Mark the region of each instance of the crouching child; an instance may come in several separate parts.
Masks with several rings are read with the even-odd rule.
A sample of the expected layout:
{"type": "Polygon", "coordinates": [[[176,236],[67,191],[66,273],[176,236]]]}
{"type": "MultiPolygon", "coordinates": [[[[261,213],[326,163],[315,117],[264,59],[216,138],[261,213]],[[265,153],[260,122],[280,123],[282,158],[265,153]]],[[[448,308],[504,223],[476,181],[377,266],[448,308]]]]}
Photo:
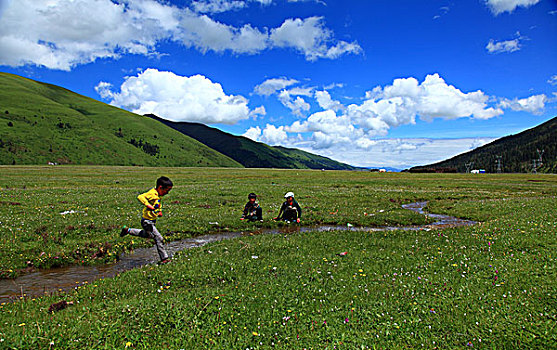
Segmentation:
{"type": "Polygon", "coordinates": [[[257,195],[254,193],[250,193],[248,196],[248,201],[245,206],[242,215],[241,220],[258,221],[263,221],[262,213],[262,209],[257,201],[257,195]]]}
{"type": "Polygon", "coordinates": [[[284,195],[286,201],[282,205],[280,209],[279,213],[275,220],[280,220],[288,222],[295,222],[299,223],[301,218],[302,211],[300,206],[294,198],[294,192],[289,192],[284,195]]]}

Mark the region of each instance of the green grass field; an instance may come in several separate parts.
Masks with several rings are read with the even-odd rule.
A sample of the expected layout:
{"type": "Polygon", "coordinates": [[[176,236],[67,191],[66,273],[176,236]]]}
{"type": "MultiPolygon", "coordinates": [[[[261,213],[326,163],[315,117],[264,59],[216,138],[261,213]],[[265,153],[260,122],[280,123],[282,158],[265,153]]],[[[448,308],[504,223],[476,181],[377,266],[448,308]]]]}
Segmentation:
{"type": "Polygon", "coordinates": [[[20,300],[0,306],[0,348],[34,349],[38,348],[201,349],[250,349],[265,348],[296,349],[429,348],[555,348],[557,343],[557,249],[557,177],[550,175],[456,175],[283,170],[104,167],[0,167],[1,206],[0,263],[5,278],[28,265],[44,266],[99,263],[113,259],[118,252],[151,242],[117,235],[122,224],[138,226],[140,205],[134,197],[153,186],[156,177],[167,174],[176,184],[164,201],[165,215],[156,226],[171,240],[211,231],[213,221],[230,230],[259,226],[272,227],[277,223],[247,224],[238,220],[248,192],[258,192],[266,220],[276,215],[284,192],[292,190],[303,208],[303,224],[330,223],[361,225],[397,225],[424,224],[427,218],[400,208],[401,204],[429,200],[428,211],[481,221],[479,225],[428,231],[350,232],[326,232],[306,234],[248,236],[177,253],[171,265],[149,266],[123,273],[114,278],[95,281],[62,295],[20,300]],[[73,301],[73,305],[54,314],[47,313],[50,305],[61,300],[73,301]],[[90,258],[102,247],[107,254],[97,259],[90,258]],[[77,213],[60,215],[72,209],[77,213]],[[335,255],[346,250],[346,256],[335,255]]]}

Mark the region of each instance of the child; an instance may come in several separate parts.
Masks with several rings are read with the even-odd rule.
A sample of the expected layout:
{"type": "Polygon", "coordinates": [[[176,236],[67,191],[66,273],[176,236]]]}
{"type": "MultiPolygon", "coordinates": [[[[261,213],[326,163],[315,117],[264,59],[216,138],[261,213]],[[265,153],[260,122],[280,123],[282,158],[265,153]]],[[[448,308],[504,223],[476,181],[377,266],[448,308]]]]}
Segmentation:
{"type": "Polygon", "coordinates": [[[263,221],[262,214],[262,209],[259,204],[260,203],[256,202],[257,197],[255,193],[250,193],[248,196],[248,201],[245,206],[243,212],[241,219],[241,220],[245,220],[246,219],[250,221],[263,221]]]}
{"type": "Polygon", "coordinates": [[[286,201],[282,205],[279,212],[278,216],[273,220],[281,220],[289,222],[294,221],[298,223],[300,222],[301,214],[302,213],[301,208],[297,202],[294,198],[294,192],[289,192],[284,195],[286,201]]]}
{"type": "Polygon", "coordinates": [[[163,246],[163,238],[155,226],[156,220],[158,217],[162,217],[162,206],[160,197],[161,197],[169,193],[173,186],[172,181],[167,177],[163,176],[157,179],[156,186],[147,192],[139,195],[137,198],[144,206],[142,214],[141,223],[142,229],[128,228],[124,226],[121,231],[120,236],[124,236],[128,234],[135,236],[146,238],[153,238],[160,258],[160,263],[163,264],[170,262],[169,257],[163,246]]]}

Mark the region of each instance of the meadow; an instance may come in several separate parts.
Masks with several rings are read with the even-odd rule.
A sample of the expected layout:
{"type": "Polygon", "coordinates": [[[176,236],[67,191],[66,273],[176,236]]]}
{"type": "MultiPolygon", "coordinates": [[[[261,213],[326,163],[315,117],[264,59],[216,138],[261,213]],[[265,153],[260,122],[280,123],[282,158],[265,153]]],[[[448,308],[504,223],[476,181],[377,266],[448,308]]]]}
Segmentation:
{"type": "Polygon", "coordinates": [[[478,225],[434,230],[371,232],[320,232],[300,234],[246,236],[180,252],[168,266],[151,265],[120,274],[114,278],[93,281],[61,294],[25,299],[0,305],[0,348],[32,349],[39,348],[94,348],[249,349],[268,348],[293,349],[456,348],[555,348],[557,343],[557,254],[557,177],[552,175],[472,174],[423,174],[290,170],[114,167],[28,167],[0,167],[0,199],[0,264],[3,277],[14,276],[23,269],[75,264],[94,264],[112,261],[122,251],[152,244],[145,240],[118,237],[120,225],[138,226],[140,207],[135,197],[153,186],[157,176],[168,175],[176,187],[163,199],[164,215],[157,225],[168,241],[218,230],[245,230],[279,225],[270,220],[277,213],[284,193],[293,190],[303,209],[303,225],[325,223],[369,226],[426,224],[430,219],[400,207],[406,203],[428,200],[427,211],[480,221],[478,225]],[[239,220],[248,192],[258,193],[266,221],[262,223],[244,223],[239,220]],[[53,314],[48,312],[49,306],[63,299],[74,304],[53,314]]]}

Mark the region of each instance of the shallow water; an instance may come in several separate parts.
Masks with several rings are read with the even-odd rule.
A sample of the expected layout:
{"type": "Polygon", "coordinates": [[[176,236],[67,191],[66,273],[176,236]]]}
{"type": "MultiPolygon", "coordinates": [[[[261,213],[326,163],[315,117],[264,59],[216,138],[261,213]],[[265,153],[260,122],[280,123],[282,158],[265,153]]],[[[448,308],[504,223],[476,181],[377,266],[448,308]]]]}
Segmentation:
{"type": "MultiPolygon", "coordinates": [[[[61,290],[67,290],[98,279],[111,277],[121,272],[157,262],[158,256],[154,247],[150,248],[139,248],[127,253],[121,253],[119,261],[111,264],[94,266],[73,266],[38,270],[22,275],[15,279],[6,280],[0,280],[0,301],[4,302],[18,299],[22,297],[30,297],[57,293],[61,290]]],[[[419,202],[403,205],[402,207],[438,220],[431,224],[419,226],[395,227],[365,227],[328,225],[310,226],[301,226],[295,225],[278,228],[216,233],[166,243],[165,248],[170,255],[182,250],[202,246],[208,243],[247,235],[264,234],[278,234],[333,231],[356,231],[369,232],[399,230],[427,230],[438,228],[472,225],[476,222],[438,214],[428,214],[423,211],[428,202],[419,202]]]]}

